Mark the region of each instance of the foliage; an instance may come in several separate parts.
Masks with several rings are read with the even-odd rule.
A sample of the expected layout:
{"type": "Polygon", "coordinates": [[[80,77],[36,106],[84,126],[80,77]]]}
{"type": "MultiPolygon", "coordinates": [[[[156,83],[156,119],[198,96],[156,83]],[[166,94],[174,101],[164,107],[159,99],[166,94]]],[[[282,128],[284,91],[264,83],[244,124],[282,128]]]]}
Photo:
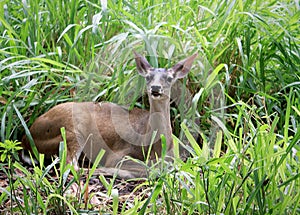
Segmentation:
{"type": "Polygon", "coordinates": [[[17,155],[17,151],[22,149],[22,147],[18,145],[22,144],[21,143],[17,141],[13,141],[5,140],[4,143],[0,142],[0,148],[1,156],[0,158],[1,162],[7,161],[10,162],[10,160],[15,160],[19,158],[15,155],[17,155]]]}
{"type": "MultiPolygon", "coordinates": [[[[51,0],[1,1],[0,6],[0,111],[1,123],[0,134],[1,148],[9,150],[17,148],[15,140],[21,140],[23,133],[29,134],[28,128],[39,115],[61,102],[90,100],[97,101],[108,100],[129,106],[148,107],[143,95],[144,83],[136,74],[132,50],[145,54],[153,66],[169,66],[195,52],[200,54],[188,78],[179,84],[180,91],[173,92],[171,111],[175,145],[186,150],[190,154],[186,160],[176,157],[170,169],[166,163],[158,172],[159,177],[145,182],[146,188],[141,198],[135,197],[131,210],[121,206],[121,213],[130,214],[135,212],[177,214],[249,214],[296,214],[300,212],[299,178],[300,100],[299,3],[295,1],[252,1],[248,0],[212,1],[164,1],[160,0],[142,1],[125,0],[121,1],[51,0]]],[[[64,197],[63,187],[76,182],[65,183],[63,170],[55,183],[48,178],[48,170],[56,167],[35,166],[33,175],[21,166],[18,160],[12,160],[10,167],[21,170],[26,176],[11,182],[9,188],[0,195],[0,203],[9,196],[15,201],[12,191],[19,186],[24,186],[24,204],[29,201],[33,204],[10,209],[26,213],[36,213],[45,212],[58,202],[69,205],[70,211],[77,212],[82,208],[80,204],[71,205],[72,199],[64,197]],[[51,202],[45,202],[41,192],[51,196],[51,202]]],[[[117,213],[118,194],[111,184],[102,179],[103,183],[114,197],[113,204],[103,210],[117,213]]],[[[1,154],[1,160],[5,161],[8,150],[1,154]]],[[[12,156],[16,156],[16,151],[10,151],[12,156]]],[[[0,168],[5,170],[5,162],[0,168]]]]}

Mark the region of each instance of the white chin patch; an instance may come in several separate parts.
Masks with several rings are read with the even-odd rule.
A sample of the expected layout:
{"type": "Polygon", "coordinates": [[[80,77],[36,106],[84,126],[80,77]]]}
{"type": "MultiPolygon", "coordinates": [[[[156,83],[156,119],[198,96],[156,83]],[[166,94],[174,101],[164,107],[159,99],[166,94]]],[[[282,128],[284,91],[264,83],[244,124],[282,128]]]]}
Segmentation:
{"type": "Polygon", "coordinates": [[[152,93],[151,97],[152,99],[157,100],[163,97],[162,96],[161,94],[155,94],[153,95],[152,93]]]}

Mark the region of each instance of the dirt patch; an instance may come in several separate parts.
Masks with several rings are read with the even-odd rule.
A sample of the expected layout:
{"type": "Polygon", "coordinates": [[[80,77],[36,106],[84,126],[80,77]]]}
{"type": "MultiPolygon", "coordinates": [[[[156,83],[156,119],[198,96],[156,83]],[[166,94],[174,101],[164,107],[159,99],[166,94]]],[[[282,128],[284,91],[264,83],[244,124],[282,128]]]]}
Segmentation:
{"type": "MultiPolygon", "coordinates": [[[[69,201],[77,210],[86,212],[91,211],[102,213],[111,213],[117,199],[118,211],[130,209],[133,205],[137,197],[140,200],[146,199],[149,195],[149,189],[144,180],[130,180],[126,181],[122,179],[114,179],[112,184],[112,178],[105,177],[107,185],[105,187],[100,179],[100,175],[93,175],[89,181],[88,186],[84,186],[87,179],[86,175],[82,175],[78,182],[74,181],[74,177],[70,174],[64,184],[64,190],[63,195],[67,201],[69,201]]],[[[21,180],[30,180],[32,181],[37,180],[32,166],[26,166],[25,168],[30,174],[26,175],[20,170],[15,167],[10,181],[9,176],[9,170],[7,166],[2,166],[0,173],[0,188],[1,195],[0,210],[0,214],[5,214],[10,212],[14,214],[21,214],[21,208],[24,208],[25,204],[32,204],[31,202],[25,203],[24,194],[29,196],[35,194],[32,188],[22,185],[21,180]],[[11,193],[10,191],[12,186],[13,188],[11,193]],[[9,198],[12,194],[13,198],[9,198]],[[25,192],[24,187],[26,187],[25,192]]],[[[59,180],[60,180],[54,168],[49,171],[45,177],[50,184],[48,188],[44,186],[40,193],[44,202],[46,202],[50,194],[55,193],[52,188],[57,185],[59,180]],[[42,193],[45,189],[49,191],[46,193],[42,193]]]]}

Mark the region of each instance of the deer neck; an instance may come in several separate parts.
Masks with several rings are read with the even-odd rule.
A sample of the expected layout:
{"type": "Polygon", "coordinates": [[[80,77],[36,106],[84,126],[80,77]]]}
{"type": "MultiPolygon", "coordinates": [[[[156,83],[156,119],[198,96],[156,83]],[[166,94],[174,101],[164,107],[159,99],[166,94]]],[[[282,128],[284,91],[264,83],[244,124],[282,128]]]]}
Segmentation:
{"type": "MultiPolygon", "coordinates": [[[[150,114],[147,128],[147,132],[152,138],[152,136],[156,131],[156,135],[154,143],[160,145],[156,147],[159,151],[161,149],[160,138],[161,135],[164,135],[166,139],[167,143],[167,145],[168,149],[172,141],[172,132],[170,118],[170,103],[169,99],[160,100],[156,100],[150,99],[150,114]]],[[[154,150],[156,151],[155,148],[154,146],[154,150]]]]}

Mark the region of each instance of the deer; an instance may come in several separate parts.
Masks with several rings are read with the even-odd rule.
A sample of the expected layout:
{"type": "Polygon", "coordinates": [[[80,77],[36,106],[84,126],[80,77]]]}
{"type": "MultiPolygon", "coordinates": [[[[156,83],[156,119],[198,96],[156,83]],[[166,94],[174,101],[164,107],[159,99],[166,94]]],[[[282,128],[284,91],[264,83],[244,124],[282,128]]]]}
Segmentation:
{"type": "MultiPolygon", "coordinates": [[[[60,129],[64,127],[66,131],[67,153],[67,162],[78,168],[78,159],[82,153],[88,157],[93,163],[101,149],[105,150],[105,153],[101,160],[99,170],[105,175],[112,176],[116,174],[120,178],[128,179],[146,177],[147,173],[145,167],[139,163],[129,159],[123,162],[124,157],[130,157],[134,159],[144,161],[148,152],[150,160],[155,160],[161,156],[162,150],[161,136],[165,136],[167,155],[173,157],[173,144],[171,123],[170,116],[170,98],[171,88],[175,81],[184,77],[188,74],[197,55],[196,53],[185,59],[179,62],[170,68],[153,68],[143,56],[133,51],[137,70],[140,75],[146,79],[146,90],[148,95],[150,106],[150,111],[135,107],[129,110],[117,104],[103,101],[98,103],[94,102],[69,102],[58,104],[42,115],[37,118],[29,129],[35,145],[39,153],[50,155],[58,154],[59,148],[59,143],[63,140],[60,129]]],[[[25,134],[21,143],[25,149],[30,150],[30,144],[28,139],[25,134]]]]}

